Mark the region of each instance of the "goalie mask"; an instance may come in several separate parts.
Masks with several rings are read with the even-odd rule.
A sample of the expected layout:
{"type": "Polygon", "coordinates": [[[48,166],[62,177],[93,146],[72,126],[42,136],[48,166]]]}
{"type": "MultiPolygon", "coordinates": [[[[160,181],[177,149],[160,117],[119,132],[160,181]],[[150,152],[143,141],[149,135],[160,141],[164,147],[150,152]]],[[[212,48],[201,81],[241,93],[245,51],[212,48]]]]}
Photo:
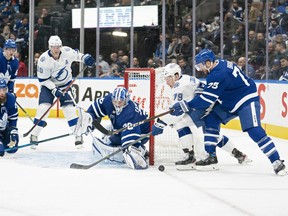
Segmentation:
{"type": "Polygon", "coordinates": [[[123,87],[117,87],[113,92],[111,98],[112,96],[112,102],[114,107],[116,111],[116,115],[118,115],[122,112],[123,108],[127,105],[130,99],[130,97],[129,93],[127,89],[123,87]]]}

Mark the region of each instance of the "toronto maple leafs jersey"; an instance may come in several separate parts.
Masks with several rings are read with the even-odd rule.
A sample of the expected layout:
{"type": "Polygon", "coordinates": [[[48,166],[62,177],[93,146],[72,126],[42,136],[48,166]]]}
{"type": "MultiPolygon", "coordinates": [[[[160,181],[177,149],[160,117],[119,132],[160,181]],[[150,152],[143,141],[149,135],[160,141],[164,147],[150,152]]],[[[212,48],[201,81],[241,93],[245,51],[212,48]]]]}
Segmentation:
{"type": "Polygon", "coordinates": [[[207,108],[211,105],[218,99],[219,103],[227,110],[232,113],[238,110],[242,105],[246,105],[252,101],[256,101],[260,99],[259,98],[256,85],[254,81],[246,76],[237,65],[231,62],[221,59],[216,61],[216,66],[211,70],[206,79],[207,83],[202,94],[196,97],[192,100],[188,102],[189,107],[197,109],[203,109],[207,108]]]}
{"type": "MultiPolygon", "coordinates": [[[[89,107],[87,111],[94,119],[101,118],[107,115],[109,117],[114,129],[117,130],[123,127],[126,127],[133,124],[147,119],[147,113],[140,108],[138,104],[130,100],[129,100],[127,105],[123,108],[122,112],[118,115],[116,115],[116,111],[112,102],[112,94],[109,94],[103,98],[96,99],[93,104],[89,107]]],[[[131,129],[124,130],[121,134],[121,145],[125,145],[138,139],[142,134],[147,134],[150,130],[150,126],[148,122],[135,127],[131,127],[131,129]]]]}
{"type": "Polygon", "coordinates": [[[81,62],[81,61],[83,54],[78,52],[78,51],[66,46],[62,46],[60,55],[59,59],[56,60],[53,58],[50,50],[48,50],[42,54],[39,58],[37,66],[37,76],[41,85],[45,85],[47,88],[52,90],[53,88],[58,87],[61,89],[65,89],[66,86],[68,86],[72,79],[71,66],[72,62],[76,61],[81,62]]]}
{"type": "Polygon", "coordinates": [[[14,85],[18,70],[19,64],[18,60],[13,56],[10,60],[7,60],[3,53],[3,51],[0,47],[0,78],[4,78],[7,84],[9,93],[10,92],[14,92],[14,85]]]}
{"type": "Polygon", "coordinates": [[[0,104],[0,132],[3,132],[6,128],[8,126],[17,128],[18,114],[18,109],[16,103],[16,99],[10,92],[6,93],[6,99],[7,99],[5,103],[0,104]]]}

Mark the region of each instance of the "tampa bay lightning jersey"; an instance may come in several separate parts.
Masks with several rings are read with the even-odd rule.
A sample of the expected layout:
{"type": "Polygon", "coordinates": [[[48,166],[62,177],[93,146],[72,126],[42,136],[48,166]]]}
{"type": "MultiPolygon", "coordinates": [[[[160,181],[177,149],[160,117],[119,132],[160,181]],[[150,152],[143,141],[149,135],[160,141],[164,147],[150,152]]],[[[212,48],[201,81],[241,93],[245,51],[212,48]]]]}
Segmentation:
{"type": "MultiPolygon", "coordinates": [[[[172,104],[174,104],[179,101],[184,100],[188,101],[193,99],[195,90],[199,85],[200,84],[200,80],[199,80],[193,76],[186,75],[182,75],[174,84],[173,89],[172,87],[173,100],[172,104]]],[[[161,119],[163,121],[167,124],[174,124],[178,121],[180,119],[170,114],[168,115],[162,116],[161,119]]]]}
{"type": "Polygon", "coordinates": [[[219,103],[230,112],[232,113],[238,110],[242,105],[246,105],[252,101],[259,100],[259,98],[256,85],[254,81],[246,76],[237,65],[229,61],[221,59],[216,61],[216,65],[210,72],[207,76],[206,81],[207,83],[202,94],[196,97],[191,101],[187,103],[191,108],[202,109],[208,108],[211,105],[218,99],[219,103]]]}
{"type": "MultiPolygon", "coordinates": [[[[93,119],[101,118],[107,115],[109,117],[114,129],[117,130],[123,127],[126,127],[130,125],[144,120],[148,117],[146,113],[140,108],[138,104],[130,100],[126,106],[125,106],[120,114],[116,115],[116,111],[112,102],[112,94],[109,94],[103,98],[96,99],[92,105],[88,108],[87,112],[92,115],[93,119]]],[[[142,134],[147,134],[150,130],[150,126],[148,122],[135,127],[131,127],[131,129],[124,130],[121,134],[121,145],[125,145],[138,139],[142,134]]]]}
{"type": "Polygon", "coordinates": [[[18,114],[18,109],[16,103],[16,99],[12,94],[8,92],[6,95],[6,99],[7,99],[5,103],[0,104],[0,132],[4,131],[6,128],[8,126],[17,128],[18,114]]]}
{"type": "Polygon", "coordinates": [[[37,76],[41,85],[43,85],[44,82],[48,80],[52,81],[54,84],[51,86],[45,86],[50,89],[52,89],[56,87],[54,86],[64,89],[70,82],[72,80],[71,65],[73,61],[77,61],[80,62],[83,55],[83,54],[78,52],[78,51],[66,46],[62,46],[64,47],[61,47],[61,51],[59,59],[55,60],[52,56],[51,51],[49,50],[43,53],[39,58],[37,66],[37,76]]]}
{"type": "Polygon", "coordinates": [[[10,60],[7,60],[3,53],[3,51],[0,47],[0,78],[4,78],[7,84],[9,93],[10,92],[14,92],[14,83],[17,76],[17,75],[19,64],[18,60],[13,56],[10,60]]]}

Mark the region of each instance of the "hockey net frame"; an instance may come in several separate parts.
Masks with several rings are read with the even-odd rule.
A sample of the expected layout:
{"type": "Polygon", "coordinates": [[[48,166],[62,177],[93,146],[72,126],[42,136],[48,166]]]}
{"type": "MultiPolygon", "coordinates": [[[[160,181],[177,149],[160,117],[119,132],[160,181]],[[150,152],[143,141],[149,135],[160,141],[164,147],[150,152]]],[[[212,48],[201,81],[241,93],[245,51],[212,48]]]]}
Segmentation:
{"type": "MultiPolygon", "coordinates": [[[[162,77],[162,72],[163,68],[131,68],[125,69],[124,76],[124,85],[128,90],[131,96],[132,100],[137,102],[143,110],[144,109],[148,113],[149,117],[157,115],[162,113],[168,110],[172,103],[172,90],[167,86],[162,77]]],[[[164,130],[164,134],[153,137],[152,134],[149,138],[149,165],[160,164],[174,163],[178,159],[182,157],[182,151],[178,143],[177,144],[178,138],[175,129],[168,126],[164,130]]],[[[150,126],[151,130],[155,121],[150,121],[150,126]]]]}

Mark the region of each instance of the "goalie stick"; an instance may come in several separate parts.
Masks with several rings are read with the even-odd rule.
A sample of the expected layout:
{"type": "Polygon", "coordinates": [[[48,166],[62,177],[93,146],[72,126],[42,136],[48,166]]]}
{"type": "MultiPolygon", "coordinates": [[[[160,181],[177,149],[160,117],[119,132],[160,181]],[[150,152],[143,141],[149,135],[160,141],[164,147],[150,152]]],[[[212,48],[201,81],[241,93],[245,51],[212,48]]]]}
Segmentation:
{"type": "MultiPolygon", "coordinates": [[[[60,99],[60,98],[61,97],[57,98],[56,99],[45,112],[38,120],[30,129],[30,130],[23,134],[23,137],[25,137],[29,135],[32,131],[39,123],[50,110],[60,99]]],[[[63,91],[63,93],[67,92],[69,89],[73,84],[80,76],[86,69],[87,67],[86,65],[78,74],[71,82],[63,91]]]]}
{"type": "Polygon", "coordinates": [[[173,112],[173,109],[170,109],[170,110],[157,115],[151,117],[146,119],[133,124],[119,129],[114,131],[110,131],[106,129],[106,128],[101,125],[99,121],[93,121],[93,126],[102,133],[106,135],[110,135],[117,134],[132,127],[135,127],[150,121],[165,115],[169,114],[173,112]]]}
{"type": "Polygon", "coordinates": [[[65,134],[49,138],[35,142],[21,145],[16,147],[10,148],[4,150],[5,152],[18,149],[26,147],[33,145],[35,145],[45,142],[51,141],[57,139],[58,139],[72,135],[73,134],[68,133],[70,134],[65,134]]]}
{"type": "Polygon", "coordinates": [[[150,133],[141,136],[141,137],[125,146],[110,154],[102,158],[91,164],[87,165],[80,164],[74,163],[73,162],[70,166],[70,168],[75,169],[88,169],[111,157],[121,152],[122,150],[122,152],[130,146],[131,146],[142,140],[147,137],[151,135],[152,132],[148,132],[150,133]]]}

